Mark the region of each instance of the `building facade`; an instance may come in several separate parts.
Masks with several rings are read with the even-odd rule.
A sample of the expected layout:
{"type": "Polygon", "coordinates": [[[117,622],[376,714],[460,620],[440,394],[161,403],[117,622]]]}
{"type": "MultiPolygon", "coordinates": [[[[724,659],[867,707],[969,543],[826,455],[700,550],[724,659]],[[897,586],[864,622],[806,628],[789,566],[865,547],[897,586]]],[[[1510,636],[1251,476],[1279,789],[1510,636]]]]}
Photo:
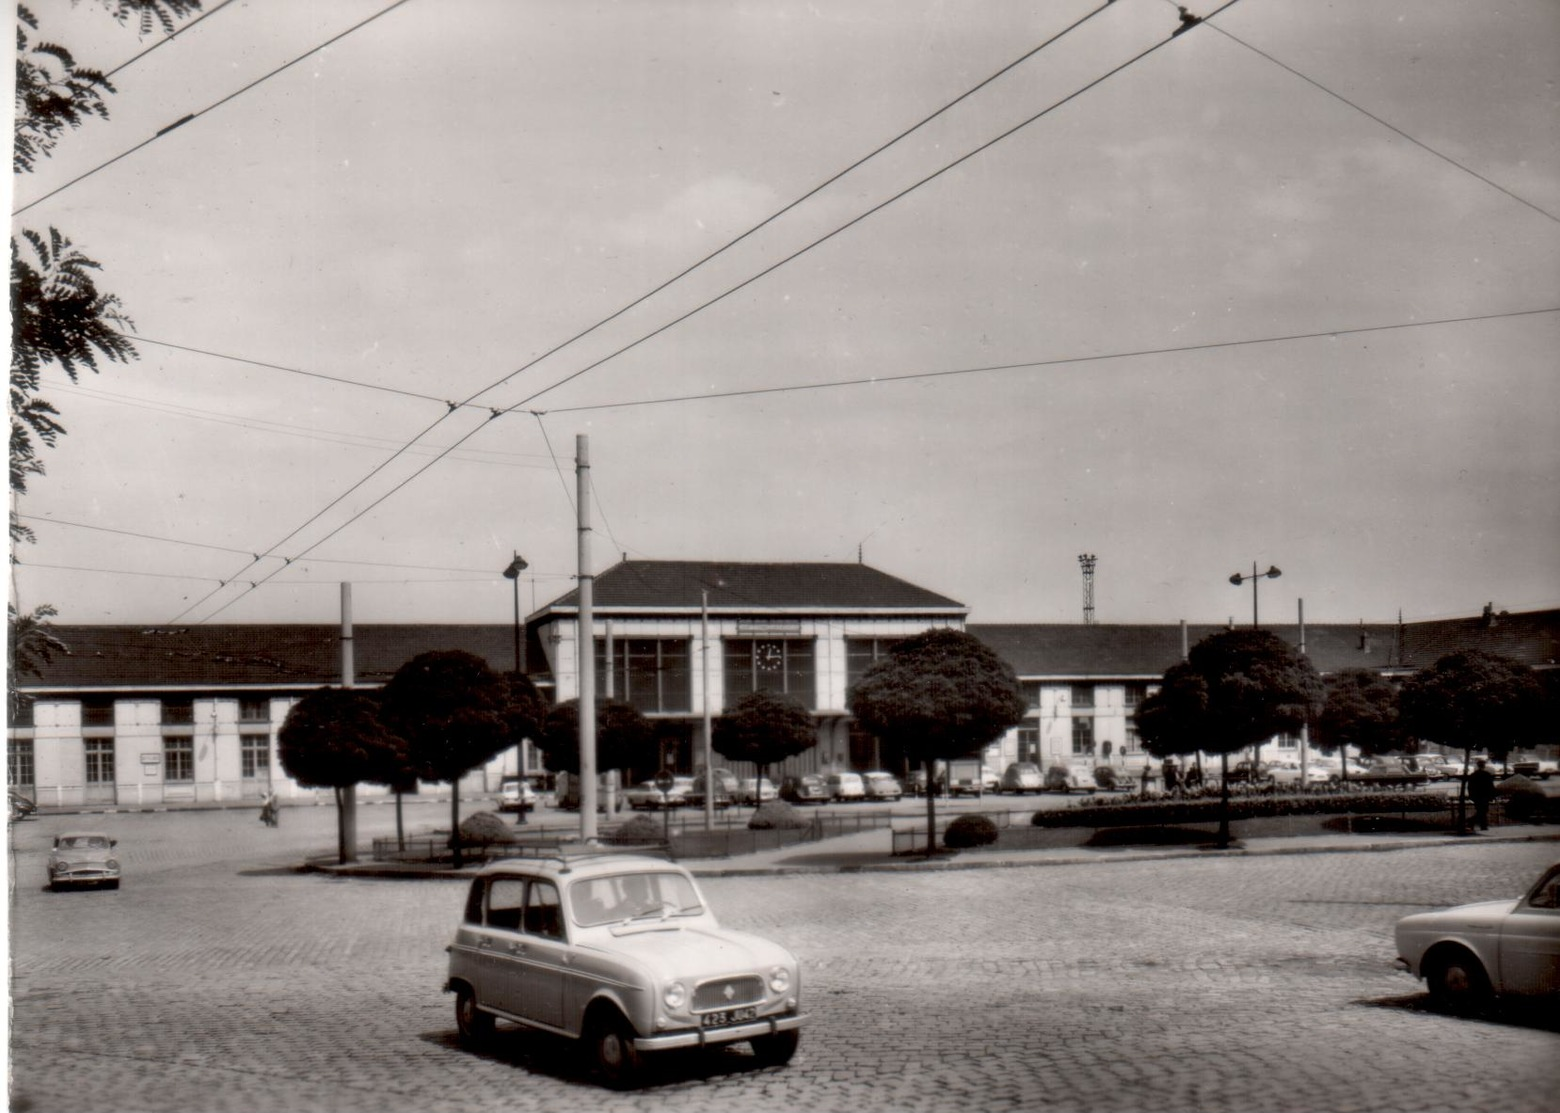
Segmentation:
{"type": "MultiPolygon", "coordinates": [[[[689,773],[704,761],[704,724],[751,690],[772,691],[795,699],[815,717],[818,744],[785,764],[784,772],[884,769],[907,773],[904,757],[855,727],[848,710],[850,687],[898,639],[932,628],[968,629],[1012,665],[1028,701],[1025,721],[988,747],[984,762],[999,773],[1012,760],[1093,768],[1106,763],[1134,777],[1146,761],[1133,727],[1133,711],[1190,645],[1226,626],[1034,624],[968,624],[964,605],[862,564],[623,561],[594,578],[591,640],[596,694],[629,703],[651,720],[661,741],[661,766],[689,773]]],[[[342,676],[342,630],[330,625],[201,626],[177,629],[61,625],[53,630],[69,650],[17,685],[8,732],[9,784],[46,806],[148,807],[257,799],[270,790],[293,801],[330,794],[300,787],[278,765],[276,735],[295,701],[342,676]]],[[[1489,649],[1520,661],[1553,678],[1560,677],[1560,610],[1497,615],[1489,609],[1473,618],[1400,625],[1266,626],[1304,651],[1323,674],[1354,667],[1402,677],[1456,649],[1489,649]]],[[[484,658],[497,672],[513,667],[515,628],[499,625],[365,625],[353,629],[354,683],[374,690],[419,652],[460,649],[484,658]]],[[[526,669],[549,699],[568,700],[579,694],[579,598],[573,591],[536,611],[524,623],[526,669]]],[[[539,772],[541,758],[530,743],[505,752],[461,782],[462,793],[495,792],[503,776],[539,772]]],[[[1275,748],[1299,747],[1299,738],[1278,738],[1275,748]]],[[[742,776],[754,771],[715,757],[742,776]]],[[[386,791],[362,785],[364,797],[386,791]]]]}

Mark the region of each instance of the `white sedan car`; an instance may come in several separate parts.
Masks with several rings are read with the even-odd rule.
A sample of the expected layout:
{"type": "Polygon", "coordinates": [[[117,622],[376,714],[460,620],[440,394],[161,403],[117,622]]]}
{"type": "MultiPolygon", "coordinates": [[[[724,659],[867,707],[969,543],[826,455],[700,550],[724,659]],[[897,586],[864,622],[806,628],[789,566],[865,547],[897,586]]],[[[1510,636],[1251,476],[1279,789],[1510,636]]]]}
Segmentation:
{"type": "Polygon", "coordinates": [[[1313,760],[1307,762],[1303,776],[1299,758],[1278,758],[1269,764],[1268,771],[1274,783],[1281,785],[1326,785],[1335,775],[1330,769],[1313,760]]]}
{"type": "Polygon", "coordinates": [[[1479,1010],[1493,996],[1560,996],[1560,862],[1548,868],[1524,897],[1465,905],[1446,910],[1411,915],[1400,920],[1394,930],[1400,966],[1416,977],[1425,979],[1434,1002],[1452,1012],[1465,1013],[1479,1010]]]}

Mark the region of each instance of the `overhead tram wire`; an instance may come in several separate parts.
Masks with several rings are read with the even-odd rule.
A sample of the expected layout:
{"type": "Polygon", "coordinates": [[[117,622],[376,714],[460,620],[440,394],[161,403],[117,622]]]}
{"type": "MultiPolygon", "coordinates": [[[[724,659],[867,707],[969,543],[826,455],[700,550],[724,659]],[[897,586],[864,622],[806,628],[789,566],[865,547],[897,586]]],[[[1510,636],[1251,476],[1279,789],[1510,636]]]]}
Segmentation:
{"type": "MultiPolygon", "coordinates": [[[[518,368],[459,402],[444,402],[448,408],[402,447],[333,499],[290,533],[266,550],[268,554],[281,547],[370,481],[457,410],[471,406],[478,397],[501,386],[577,341],[584,338],[659,293],[814,196],[868,161],[982,89],[1109,7],[1114,0],[1107,1],[920,120],[720,247],[609,315],[537,356],[518,368]]],[[[178,621],[211,598],[215,591],[190,606],[173,621],[178,621]]],[[[457,447],[478,430],[474,429],[453,446],[457,447]]],[[[407,482],[421,474],[420,470],[408,478],[407,482]]]]}
{"type": "Polygon", "coordinates": [[[709,393],[580,405],[549,410],[550,414],[574,413],[822,390],[1071,365],[1125,359],[1348,336],[1406,329],[1497,320],[1560,313],[1560,306],[1546,308],[1338,329],[1149,349],[1141,349],[1002,364],[890,375],[880,375],[813,383],[800,383],[709,393]]]}
{"type": "Polygon", "coordinates": [[[169,133],[210,113],[272,78],[404,5],[411,0],[395,0],[391,4],[296,57],[207,106],[184,116],[160,129],[151,137],[121,153],[76,176],[59,186],[13,211],[13,217],[21,214],[150,145],[169,133]]]}
{"type": "Polygon", "coordinates": [[[123,63],[104,74],[104,78],[111,78],[165,45],[219,11],[233,3],[233,0],[221,0],[221,2],[189,22],[177,28],[157,42],[136,54],[123,63]]]}
{"type": "Polygon", "coordinates": [[[1560,217],[1521,196],[1424,142],[1311,77],[1219,26],[1214,25],[1214,30],[1317,89],[1363,115],[1424,151],[1458,169],[1553,222],[1560,223],[1560,217]]]}
{"type": "MultiPolygon", "coordinates": [[[[981,153],[993,147],[1169,44],[1183,31],[1176,31],[1011,127],[822,236],[730,288],[637,339],[506,408],[492,410],[492,419],[520,410],[531,401],[578,378],[614,358],[671,329],[770,274],[981,153]]],[[[293,558],[295,560],[342,531],[401,490],[487,426],[486,422],[471,430],[293,558]]],[[[279,547],[346,497],[349,490],[270,550],[279,547]]],[[[238,601],[246,592],[226,602],[200,622],[208,620],[238,601]]],[[[215,590],[182,612],[175,623],[216,594],[215,590]]],[[[1203,19],[1213,18],[1241,0],[1228,0],[1203,19]]],[[[277,574],[273,572],[254,584],[252,588],[277,574]]]]}

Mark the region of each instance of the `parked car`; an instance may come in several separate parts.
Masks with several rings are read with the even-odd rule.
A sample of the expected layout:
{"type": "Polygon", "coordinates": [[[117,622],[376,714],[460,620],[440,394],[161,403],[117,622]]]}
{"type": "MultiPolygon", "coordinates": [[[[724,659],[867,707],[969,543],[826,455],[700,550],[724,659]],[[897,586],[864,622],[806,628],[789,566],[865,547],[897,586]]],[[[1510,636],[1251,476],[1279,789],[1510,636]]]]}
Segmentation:
{"type": "Polygon", "coordinates": [[[36,804],[31,798],[16,790],[8,790],[9,814],[9,820],[13,822],[26,818],[36,812],[36,804]]]}
{"type": "Polygon", "coordinates": [[[1045,789],[1045,778],[1038,764],[1026,762],[1014,762],[1007,767],[1000,782],[1000,791],[1022,793],[1030,792],[1039,793],[1045,789]]]}
{"type": "Polygon", "coordinates": [[[870,799],[886,799],[897,802],[903,797],[903,788],[897,778],[885,771],[873,771],[862,774],[862,778],[866,797],[870,799]]]}
{"type": "Polygon", "coordinates": [[[686,805],[695,787],[694,778],[687,776],[674,776],[671,788],[664,795],[653,779],[641,782],[624,791],[623,796],[631,810],[656,810],[664,807],[674,808],[686,805]]]}
{"type": "Polygon", "coordinates": [[[1250,784],[1257,785],[1271,783],[1274,779],[1267,763],[1241,760],[1229,768],[1227,776],[1228,784],[1250,784]]]}
{"type": "Polygon", "coordinates": [[[778,798],[778,791],[773,783],[766,777],[762,778],[753,777],[740,779],[736,798],[739,803],[751,805],[758,804],[778,798]]]}
{"type": "Polygon", "coordinates": [[[829,790],[831,800],[838,801],[860,800],[865,798],[865,786],[860,774],[853,772],[834,772],[826,775],[825,780],[829,790]]]}
{"type": "Polygon", "coordinates": [[[646,1054],[747,1041],[762,1065],[783,1065],[795,1055],[805,1017],[800,1011],[798,962],[788,950],[761,937],[720,927],[691,874],[674,863],[638,855],[599,854],[503,860],[484,867],[471,883],[462,919],[451,942],[445,991],[455,993],[455,1019],[462,1042],[474,1047],[489,1040],[497,1018],[584,1042],[600,1079],[618,1089],[637,1081],[646,1054]]]}
{"type": "Polygon", "coordinates": [[[54,838],[48,861],[49,886],[51,890],[81,886],[102,887],[119,889],[122,866],[113,853],[118,841],[101,832],[68,832],[59,834],[54,838]]]}
{"type": "Polygon", "coordinates": [[[1312,786],[1329,784],[1333,777],[1329,769],[1312,760],[1308,760],[1303,771],[1299,758],[1284,758],[1273,761],[1268,767],[1268,772],[1272,781],[1277,784],[1290,786],[1303,784],[1312,786]]]}
{"type": "MultiPolygon", "coordinates": [[[[729,781],[721,775],[727,770],[715,770],[713,808],[717,810],[729,808],[736,804],[740,783],[732,776],[729,781]]],[[[707,786],[705,776],[701,773],[693,776],[691,785],[686,792],[683,802],[694,809],[704,809],[707,786]]]]}
{"type": "MultiPolygon", "coordinates": [[[[905,787],[910,794],[917,797],[924,797],[927,793],[927,780],[924,768],[919,768],[909,771],[905,783],[905,787]]],[[[946,795],[946,786],[941,778],[936,778],[932,784],[938,796],[946,795]]]]}
{"type": "Polygon", "coordinates": [[[1091,772],[1085,769],[1061,765],[1053,765],[1046,772],[1046,788],[1051,791],[1059,791],[1065,793],[1077,790],[1094,793],[1098,787],[1091,772]]]}
{"type": "MultiPolygon", "coordinates": [[[[717,798],[723,794],[728,797],[734,799],[738,796],[740,787],[739,779],[731,770],[721,767],[715,767],[712,772],[717,798]]],[[[693,778],[697,787],[702,790],[705,783],[705,769],[701,766],[695,768],[693,778]]]]}
{"type": "Polygon", "coordinates": [[[782,799],[792,803],[826,803],[830,798],[830,790],[823,777],[817,774],[802,774],[784,776],[779,792],[782,799]]]}
{"type": "Polygon", "coordinates": [[[529,811],[536,806],[537,794],[529,782],[521,778],[504,778],[501,784],[499,798],[499,812],[520,812],[529,811]]]}
{"type": "Polygon", "coordinates": [[[1560,862],[1549,867],[1526,894],[1516,901],[1509,898],[1407,916],[1396,922],[1395,933],[1399,966],[1415,977],[1424,979],[1434,1002],[1450,1011],[1465,1013],[1479,1010],[1497,995],[1560,996],[1560,862]]]}

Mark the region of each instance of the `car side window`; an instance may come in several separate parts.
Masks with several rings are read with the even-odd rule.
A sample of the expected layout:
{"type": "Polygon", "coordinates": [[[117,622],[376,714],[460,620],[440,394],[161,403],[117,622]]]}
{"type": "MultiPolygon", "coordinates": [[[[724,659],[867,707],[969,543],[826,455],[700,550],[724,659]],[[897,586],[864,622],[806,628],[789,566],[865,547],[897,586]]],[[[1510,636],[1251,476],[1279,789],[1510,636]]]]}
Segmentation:
{"type": "Polygon", "coordinates": [[[558,890],[552,882],[539,880],[531,882],[530,895],[525,914],[525,929],[528,933],[556,939],[563,939],[562,917],[558,890]]]}
{"type": "Polygon", "coordinates": [[[520,878],[508,878],[498,877],[489,880],[486,923],[491,927],[515,931],[520,929],[524,904],[526,881],[520,878]]]}
{"type": "Polygon", "coordinates": [[[1541,888],[1535,892],[1529,903],[1530,907],[1549,909],[1555,909],[1560,908],[1560,875],[1549,879],[1541,888]]]}

